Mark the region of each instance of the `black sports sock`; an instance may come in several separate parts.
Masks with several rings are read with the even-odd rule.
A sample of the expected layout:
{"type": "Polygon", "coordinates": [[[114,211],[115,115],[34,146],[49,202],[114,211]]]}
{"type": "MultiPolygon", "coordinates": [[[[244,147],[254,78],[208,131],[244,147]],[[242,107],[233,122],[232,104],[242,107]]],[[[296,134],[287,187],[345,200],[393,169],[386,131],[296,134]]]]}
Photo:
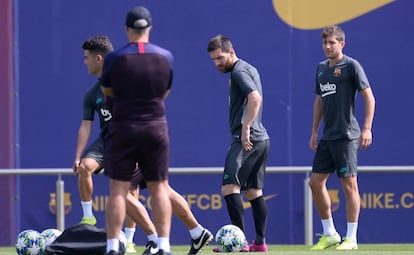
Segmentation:
{"type": "Polygon", "coordinates": [[[255,244],[260,245],[264,243],[265,243],[265,233],[267,225],[267,208],[266,203],[263,196],[254,199],[250,201],[252,208],[256,232],[255,244]]]}
{"type": "Polygon", "coordinates": [[[241,196],[237,192],[232,194],[227,195],[223,198],[225,199],[228,211],[232,224],[238,226],[243,232],[245,231],[244,220],[244,210],[241,196]]]}

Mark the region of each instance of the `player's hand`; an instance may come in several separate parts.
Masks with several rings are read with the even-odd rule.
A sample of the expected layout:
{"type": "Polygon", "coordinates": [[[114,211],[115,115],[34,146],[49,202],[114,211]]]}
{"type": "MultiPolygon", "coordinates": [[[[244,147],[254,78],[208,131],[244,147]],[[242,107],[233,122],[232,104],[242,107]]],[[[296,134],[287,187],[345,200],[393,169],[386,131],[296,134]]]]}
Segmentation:
{"type": "Polygon", "coordinates": [[[72,167],[73,171],[74,174],[78,174],[79,170],[78,172],[78,168],[80,165],[80,160],[75,160],[72,167]]]}
{"type": "Polygon", "coordinates": [[[309,146],[311,150],[316,151],[318,146],[318,135],[317,133],[313,133],[311,136],[310,140],[309,141],[309,146]]]}
{"type": "Polygon", "coordinates": [[[363,150],[367,149],[372,143],[372,134],[371,129],[365,128],[363,130],[362,128],[360,139],[360,148],[363,150]]]}
{"type": "Polygon", "coordinates": [[[241,142],[243,147],[246,151],[249,151],[253,149],[253,144],[250,140],[250,127],[245,125],[243,125],[242,128],[241,138],[241,142]]]}

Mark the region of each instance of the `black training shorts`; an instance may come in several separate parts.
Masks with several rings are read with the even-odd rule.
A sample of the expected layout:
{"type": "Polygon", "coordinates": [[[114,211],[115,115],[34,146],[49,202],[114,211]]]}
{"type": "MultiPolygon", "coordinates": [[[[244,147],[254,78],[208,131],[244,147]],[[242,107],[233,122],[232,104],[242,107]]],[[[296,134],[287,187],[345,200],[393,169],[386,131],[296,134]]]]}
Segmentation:
{"type": "Polygon", "coordinates": [[[81,158],[90,158],[95,160],[99,165],[99,168],[93,173],[97,174],[103,169],[104,159],[103,155],[104,151],[104,140],[102,132],[97,139],[86,149],[81,158]]]}
{"type": "Polygon", "coordinates": [[[314,159],[313,163],[312,172],[317,173],[331,173],[336,172],[339,177],[348,177],[357,175],[357,160],[359,144],[359,140],[357,139],[355,140],[334,140],[330,141],[322,140],[319,143],[314,159]]]}
{"type": "Polygon", "coordinates": [[[111,128],[107,136],[104,155],[105,173],[115,180],[128,181],[132,181],[138,170],[135,164],[138,164],[143,176],[146,181],[162,181],[168,179],[169,143],[168,129],[166,122],[130,122],[120,123],[112,122],[111,128]]]}
{"type": "Polygon", "coordinates": [[[240,186],[241,190],[252,188],[255,189],[262,189],[264,184],[264,178],[270,145],[270,140],[268,140],[257,142],[253,142],[253,149],[247,152],[242,146],[240,140],[234,140],[227,154],[223,176],[222,185],[233,184],[240,186]]]}

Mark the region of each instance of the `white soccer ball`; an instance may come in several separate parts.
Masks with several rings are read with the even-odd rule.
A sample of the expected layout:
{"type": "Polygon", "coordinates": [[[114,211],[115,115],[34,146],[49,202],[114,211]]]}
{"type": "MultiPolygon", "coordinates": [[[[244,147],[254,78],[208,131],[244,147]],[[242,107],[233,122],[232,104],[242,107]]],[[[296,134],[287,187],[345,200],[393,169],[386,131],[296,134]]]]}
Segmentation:
{"type": "Polygon", "coordinates": [[[25,230],[18,234],[16,241],[16,251],[18,255],[42,255],[44,252],[44,245],[45,241],[44,239],[38,231],[32,230],[25,230]]]}
{"type": "Polygon", "coordinates": [[[41,235],[45,240],[45,247],[49,245],[55,241],[57,237],[58,237],[63,233],[60,230],[51,228],[50,229],[46,229],[40,233],[41,235]]]}
{"type": "Polygon", "coordinates": [[[217,244],[217,247],[223,252],[238,252],[242,249],[245,244],[246,240],[245,236],[242,230],[238,227],[230,224],[231,225],[226,225],[220,228],[217,232],[215,236],[215,240],[217,244]]]}

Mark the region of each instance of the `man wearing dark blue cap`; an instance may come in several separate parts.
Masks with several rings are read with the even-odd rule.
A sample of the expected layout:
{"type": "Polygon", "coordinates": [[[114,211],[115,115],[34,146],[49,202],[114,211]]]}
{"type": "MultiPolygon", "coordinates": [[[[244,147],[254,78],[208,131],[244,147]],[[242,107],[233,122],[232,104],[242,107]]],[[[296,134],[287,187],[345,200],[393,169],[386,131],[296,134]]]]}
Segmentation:
{"type": "Polygon", "coordinates": [[[119,235],[125,215],[126,196],[128,192],[132,178],[137,170],[135,166],[138,163],[152,199],[151,203],[153,220],[159,237],[157,247],[151,250],[151,254],[164,255],[169,255],[171,251],[169,237],[170,233],[172,209],[170,199],[168,178],[169,144],[168,129],[164,101],[169,92],[172,80],[172,69],[173,55],[167,50],[149,42],[149,36],[152,25],[152,21],[150,13],[146,8],[139,6],[131,9],[128,13],[126,19],[126,32],[129,43],[117,50],[109,54],[105,58],[101,83],[105,96],[111,98],[113,106],[112,113],[112,122],[107,135],[104,156],[105,172],[110,178],[110,194],[106,209],[107,255],[114,255],[123,254],[119,246],[119,235]]]}
{"type": "Polygon", "coordinates": [[[126,20],[126,24],[127,28],[138,29],[144,29],[150,27],[152,24],[152,20],[150,12],[145,7],[139,6],[137,6],[133,8],[128,12],[126,20]]]}

